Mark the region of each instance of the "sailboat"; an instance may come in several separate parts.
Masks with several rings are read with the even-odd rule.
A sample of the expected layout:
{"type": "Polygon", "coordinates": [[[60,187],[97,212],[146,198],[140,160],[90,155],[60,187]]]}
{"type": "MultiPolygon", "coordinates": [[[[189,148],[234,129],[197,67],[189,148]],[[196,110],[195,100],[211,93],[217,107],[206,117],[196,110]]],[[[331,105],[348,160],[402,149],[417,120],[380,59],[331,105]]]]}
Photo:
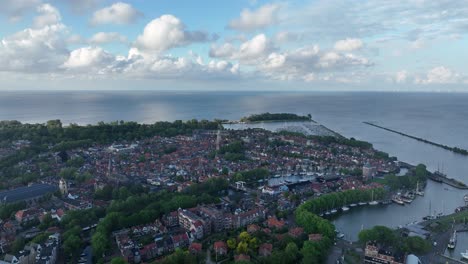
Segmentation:
{"type": "Polygon", "coordinates": [[[345,205],[341,208],[343,212],[349,211],[350,209],[346,204],[346,198],[344,203],[345,205]]]}
{"type": "Polygon", "coordinates": [[[369,205],[378,205],[378,202],[374,200],[374,190],[372,190],[372,194],[371,199],[372,201],[369,202],[369,205]]]}
{"type": "Polygon", "coordinates": [[[415,193],[420,196],[424,196],[425,193],[419,189],[419,182],[417,182],[417,185],[415,193]]]}
{"type": "Polygon", "coordinates": [[[467,259],[468,259],[468,248],[466,251],[461,253],[462,258],[467,259]]]}
{"type": "Polygon", "coordinates": [[[447,244],[448,249],[455,249],[457,241],[457,233],[455,229],[454,231],[451,238],[450,239],[448,245],[447,244]]]}

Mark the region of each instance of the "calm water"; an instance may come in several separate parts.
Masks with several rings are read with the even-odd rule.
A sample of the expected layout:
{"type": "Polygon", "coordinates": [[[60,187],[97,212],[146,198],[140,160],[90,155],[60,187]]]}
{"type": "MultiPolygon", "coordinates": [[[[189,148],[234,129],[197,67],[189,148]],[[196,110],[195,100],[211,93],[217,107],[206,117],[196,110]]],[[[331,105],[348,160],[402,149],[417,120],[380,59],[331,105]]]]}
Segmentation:
{"type": "MultiPolygon", "coordinates": [[[[371,142],[377,148],[410,163],[425,163],[430,170],[436,170],[439,164],[449,176],[468,183],[468,158],[451,152],[363,124],[362,121],[369,121],[410,134],[444,144],[468,149],[468,94],[432,93],[345,93],[305,92],[283,93],[239,92],[138,92],[0,92],[0,120],[19,120],[23,122],[44,122],[51,119],[60,119],[65,123],[87,124],[102,121],[129,120],[149,123],[161,120],[215,119],[238,119],[248,114],[266,112],[292,112],[300,114],[311,114],[316,121],[348,137],[353,137],[371,142]]],[[[355,209],[337,219],[335,223],[351,239],[355,238],[362,225],[366,228],[379,224],[394,226],[402,225],[419,219],[428,213],[429,200],[434,209],[448,213],[463,203],[462,197],[465,192],[454,190],[443,185],[429,184],[426,190],[426,196],[418,199],[409,206],[401,207],[393,205],[382,208],[355,209]]]]}

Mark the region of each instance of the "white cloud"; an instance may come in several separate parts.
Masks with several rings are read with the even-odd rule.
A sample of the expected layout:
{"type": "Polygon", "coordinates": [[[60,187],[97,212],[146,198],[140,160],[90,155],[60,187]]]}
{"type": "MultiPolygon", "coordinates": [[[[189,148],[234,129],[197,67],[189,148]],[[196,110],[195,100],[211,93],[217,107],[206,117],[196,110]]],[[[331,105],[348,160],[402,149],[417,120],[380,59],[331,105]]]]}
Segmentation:
{"type": "Polygon", "coordinates": [[[359,39],[352,38],[348,38],[346,39],[337,41],[334,46],[335,50],[344,52],[348,52],[356,50],[361,49],[363,45],[363,42],[359,39]]]}
{"type": "Polygon", "coordinates": [[[445,84],[456,83],[462,81],[462,76],[459,74],[446,67],[442,66],[438,66],[433,68],[428,71],[425,77],[419,77],[415,79],[415,83],[420,84],[445,84]]]}
{"type": "Polygon", "coordinates": [[[113,55],[98,47],[85,47],[74,50],[70,53],[69,57],[63,65],[64,68],[71,69],[84,69],[88,71],[98,68],[102,68],[112,64],[116,58],[113,55]]]}
{"type": "Polygon", "coordinates": [[[136,20],[142,16],[142,13],[129,4],[121,2],[119,2],[112,5],[99,10],[94,13],[90,21],[91,25],[106,24],[120,24],[118,25],[126,24],[130,24],[136,22],[136,20]]]}
{"type": "Polygon", "coordinates": [[[41,4],[37,9],[37,13],[41,14],[34,18],[34,19],[33,23],[34,27],[39,28],[45,27],[45,26],[59,23],[61,21],[61,17],[60,13],[57,8],[49,4],[41,4]]]}
{"type": "Polygon", "coordinates": [[[0,59],[3,63],[0,66],[0,71],[11,71],[31,73],[46,72],[57,70],[59,65],[66,59],[68,52],[65,42],[63,38],[67,28],[60,22],[61,16],[56,8],[48,4],[45,4],[38,7],[39,16],[34,19],[34,28],[27,28],[12,35],[4,37],[0,42],[0,59]]]}
{"type": "Polygon", "coordinates": [[[267,4],[262,6],[256,10],[245,9],[241,12],[240,17],[231,21],[228,26],[229,28],[241,31],[253,31],[258,29],[262,29],[272,25],[278,22],[278,11],[281,7],[277,4],[267,4]]]}
{"type": "Polygon", "coordinates": [[[266,54],[270,49],[271,48],[268,40],[265,34],[260,34],[255,36],[252,39],[242,43],[239,49],[239,54],[238,52],[237,57],[240,59],[245,59],[249,60],[252,59],[256,59],[260,57],[265,56],[266,54]]]}
{"type": "Polygon", "coordinates": [[[234,47],[231,43],[225,43],[220,46],[216,45],[212,45],[209,53],[211,57],[227,58],[232,59],[239,60],[245,63],[262,58],[265,58],[272,49],[272,45],[268,38],[267,38],[265,34],[258,34],[251,39],[244,42],[240,44],[238,48],[234,47]]]}
{"type": "Polygon", "coordinates": [[[8,16],[10,20],[10,21],[15,22],[21,19],[23,15],[27,12],[35,9],[41,2],[41,0],[3,0],[0,6],[0,13],[2,13],[8,16]]]}
{"type": "Polygon", "coordinates": [[[95,34],[90,38],[89,43],[97,45],[113,42],[116,42],[125,43],[128,41],[126,37],[116,32],[99,32],[95,34]]]}
{"type": "MultiPolygon", "coordinates": [[[[321,52],[317,44],[303,47],[295,50],[281,53],[274,52],[268,55],[266,59],[260,61],[257,65],[258,70],[268,77],[277,80],[302,80],[307,82],[316,81],[324,81],[332,79],[330,76],[340,74],[340,81],[347,79],[345,73],[349,71],[353,72],[360,68],[372,65],[367,59],[350,53],[340,53],[332,50],[321,52]]],[[[334,80],[339,81],[336,77],[334,80]]]]}
{"type": "Polygon", "coordinates": [[[403,83],[407,81],[408,76],[408,72],[404,70],[403,70],[401,71],[400,71],[395,74],[395,78],[394,79],[396,83],[403,83]]]}
{"type": "Polygon", "coordinates": [[[208,41],[209,37],[206,33],[198,31],[186,31],[185,26],[180,19],[172,15],[164,15],[153,20],[145,26],[143,34],[139,35],[136,41],[135,46],[143,51],[154,52],[160,52],[168,50],[175,47],[184,46],[194,42],[199,42],[208,41]]]}

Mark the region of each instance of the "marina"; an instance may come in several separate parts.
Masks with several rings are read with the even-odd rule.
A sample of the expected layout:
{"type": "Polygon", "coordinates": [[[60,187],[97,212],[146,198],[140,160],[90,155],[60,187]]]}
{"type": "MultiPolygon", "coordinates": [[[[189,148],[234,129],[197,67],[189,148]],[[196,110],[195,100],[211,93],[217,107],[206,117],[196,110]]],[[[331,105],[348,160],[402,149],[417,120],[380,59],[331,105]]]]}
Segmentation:
{"type": "MultiPolygon", "coordinates": [[[[416,222],[423,221],[423,217],[434,219],[444,215],[450,214],[454,212],[456,208],[464,205],[464,200],[465,192],[457,189],[450,189],[446,190],[443,186],[434,182],[428,181],[425,191],[426,195],[415,198],[412,203],[395,203],[392,198],[393,203],[388,205],[367,206],[363,206],[368,203],[361,203],[362,206],[355,206],[345,213],[339,214],[335,216],[330,216],[334,222],[336,228],[345,234],[345,240],[357,241],[359,232],[363,229],[367,229],[377,225],[382,225],[394,228],[416,222]]],[[[464,241],[461,237],[462,232],[457,237],[459,242],[464,241]]]]}

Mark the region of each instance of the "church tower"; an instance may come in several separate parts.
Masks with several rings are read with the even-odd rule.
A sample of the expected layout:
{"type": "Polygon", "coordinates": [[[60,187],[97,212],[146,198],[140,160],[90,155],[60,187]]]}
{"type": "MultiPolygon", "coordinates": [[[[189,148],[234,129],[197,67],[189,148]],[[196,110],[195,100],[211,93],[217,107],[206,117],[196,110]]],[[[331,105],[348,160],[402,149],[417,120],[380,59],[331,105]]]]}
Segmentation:
{"type": "Polygon", "coordinates": [[[60,191],[63,196],[67,196],[68,194],[68,190],[67,181],[66,183],[65,179],[61,178],[59,182],[59,187],[60,191]]]}

